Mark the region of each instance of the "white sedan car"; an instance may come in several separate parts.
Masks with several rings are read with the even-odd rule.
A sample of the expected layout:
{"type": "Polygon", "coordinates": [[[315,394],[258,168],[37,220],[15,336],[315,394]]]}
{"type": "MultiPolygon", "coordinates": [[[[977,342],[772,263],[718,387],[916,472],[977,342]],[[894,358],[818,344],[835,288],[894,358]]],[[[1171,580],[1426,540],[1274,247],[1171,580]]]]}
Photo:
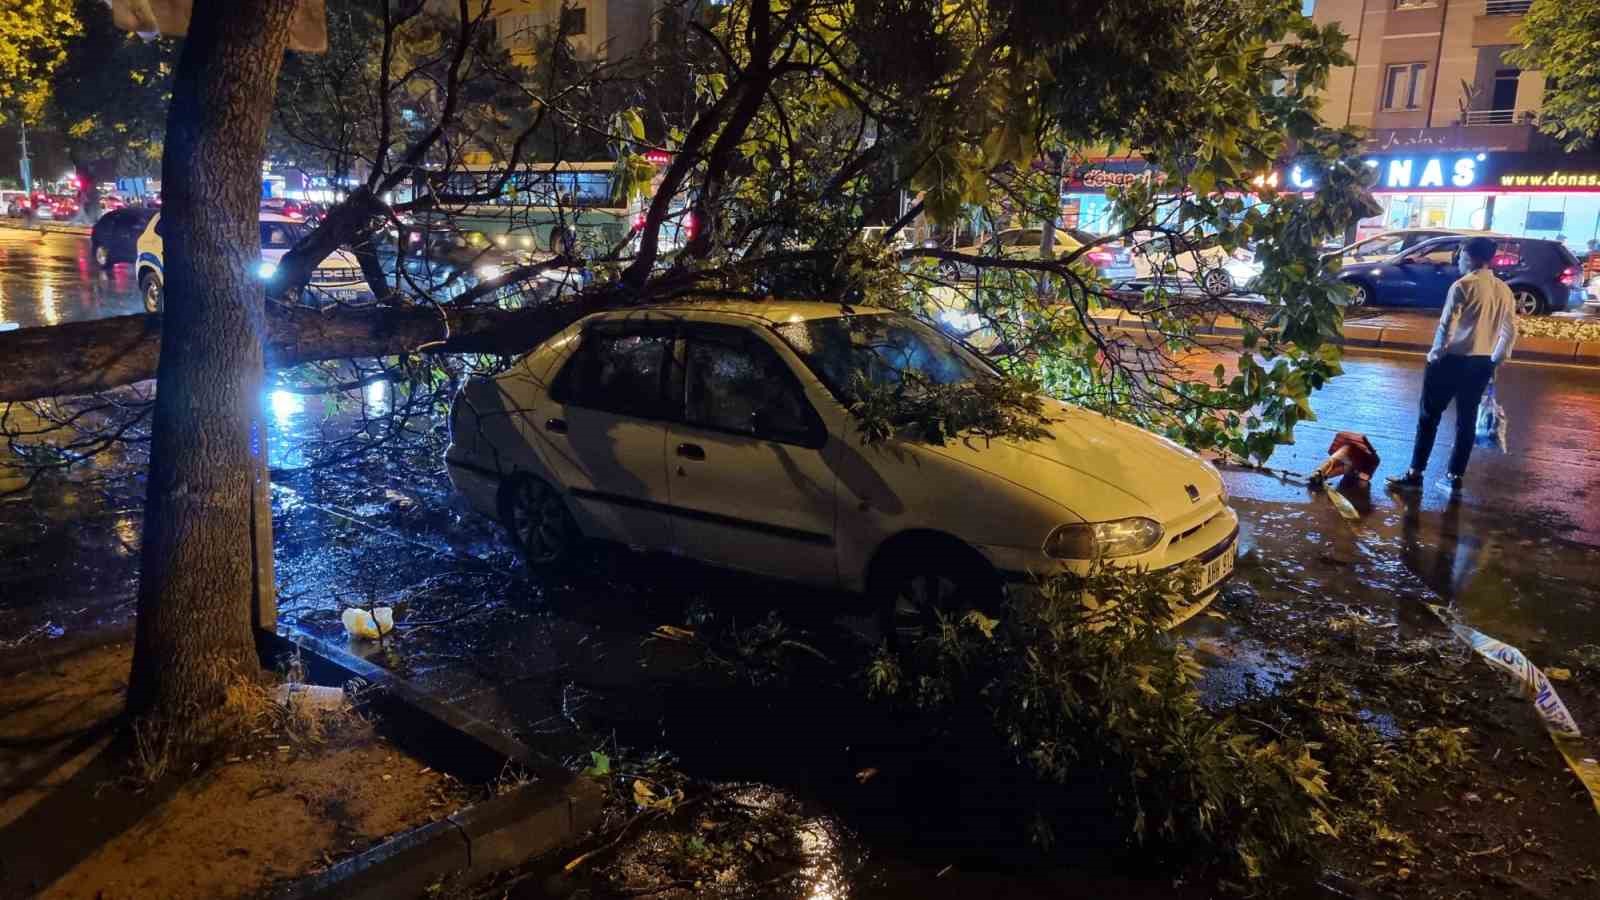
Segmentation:
{"type": "Polygon", "coordinates": [[[1070,568],[1083,571],[1095,556],[1155,570],[1198,560],[1203,577],[1193,614],[1232,570],[1238,526],[1217,470],[1198,456],[1141,429],[1052,400],[1050,437],[1038,440],[953,441],[941,447],[909,439],[864,445],[848,405],[857,379],[891,384],[910,368],[941,384],[999,376],[985,362],[936,330],[900,314],[826,303],[710,303],[598,313],[572,325],[494,378],[473,378],[454,404],[446,462],[453,484],[477,510],[503,521],[532,565],[554,564],[569,556],[580,537],[600,538],[784,579],[871,594],[896,633],[922,632],[935,609],[973,608],[997,600],[1003,585],[1070,568]]]}
{"type": "Polygon", "coordinates": [[[1137,279],[1142,281],[1168,276],[1179,282],[1192,282],[1209,296],[1219,297],[1241,290],[1248,290],[1249,286],[1262,272],[1262,268],[1251,251],[1240,247],[1231,253],[1222,247],[1215,236],[1195,237],[1144,236],[1135,236],[1133,262],[1137,279]]]}

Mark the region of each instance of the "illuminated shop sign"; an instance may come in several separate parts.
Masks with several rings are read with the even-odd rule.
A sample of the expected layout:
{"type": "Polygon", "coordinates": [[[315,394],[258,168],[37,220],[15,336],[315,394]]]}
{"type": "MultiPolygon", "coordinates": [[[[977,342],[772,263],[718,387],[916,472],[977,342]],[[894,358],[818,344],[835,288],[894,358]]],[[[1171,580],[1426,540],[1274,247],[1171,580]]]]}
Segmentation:
{"type": "MultiPolygon", "coordinates": [[[[1482,191],[1488,192],[1563,191],[1600,191],[1600,159],[1571,155],[1480,152],[1427,154],[1388,154],[1369,156],[1362,161],[1373,171],[1372,190],[1376,192],[1482,191]]],[[[1282,189],[1305,191],[1315,190],[1318,183],[1316,170],[1312,165],[1292,164],[1281,174],[1282,189]]],[[[1267,184],[1278,186],[1278,173],[1273,173],[1267,184]]]]}

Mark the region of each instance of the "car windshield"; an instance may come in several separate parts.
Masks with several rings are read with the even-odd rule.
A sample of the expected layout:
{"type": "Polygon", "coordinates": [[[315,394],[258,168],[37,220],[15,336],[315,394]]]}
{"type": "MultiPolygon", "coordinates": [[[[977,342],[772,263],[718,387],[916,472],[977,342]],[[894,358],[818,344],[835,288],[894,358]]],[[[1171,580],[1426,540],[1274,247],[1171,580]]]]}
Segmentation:
{"type": "Polygon", "coordinates": [[[263,250],[289,250],[305,235],[305,227],[302,223],[292,222],[261,221],[260,225],[261,245],[263,250]]]}
{"type": "Polygon", "coordinates": [[[887,386],[900,383],[909,371],[934,384],[965,383],[998,376],[995,370],[971,351],[932,328],[910,318],[892,314],[852,315],[796,321],[777,325],[774,330],[790,346],[836,397],[847,403],[854,399],[852,386],[858,378],[874,385],[887,386]]]}

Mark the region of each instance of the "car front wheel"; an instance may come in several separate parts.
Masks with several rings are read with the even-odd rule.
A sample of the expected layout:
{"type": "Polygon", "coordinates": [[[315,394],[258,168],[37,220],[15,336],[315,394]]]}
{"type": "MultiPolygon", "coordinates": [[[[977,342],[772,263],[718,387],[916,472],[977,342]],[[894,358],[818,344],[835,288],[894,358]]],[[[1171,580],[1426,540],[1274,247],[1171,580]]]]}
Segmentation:
{"type": "Polygon", "coordinates": [[[996,615],[1005,600],[1001,582],[991,565],[969,548],[952,542],[952,546],[926,545],[903,548],[875,566],[868,591],[879,612],[883,636],[890,646],[903,651],[911,650],[938,634],[941,617],[948,622],[974,609],[996,615]]]}
{"type": "Polygon", "coordinates": [[[103,244],[97,243],[93,245],[92,255],[97,265],[102,269],[109,269],[114,265],[108,247],[103,244]]]}
{"type": "Polygon", "coordinates": [[[503,519],[513,541],[522,553],[530,568],[543,569],[557,567],[571,559],[581,539],[581,534],[561,495],[543,480],[529,476],[518,476],[508,481],[503,489],[501,505],[503,519]]]}
{"type": "Polygon", "coordinates": [[[148,313],[158,313],[162,311],[163,305],[163,287],[161,277],[154,272],[146,271],[139,279],[140,288],[145,308],[148,313]]]}
{"type": "Polygon", "coordinates": [[[1354,309],[1371,305],[1373,298],[1371,290],[1366,284],[1360,282],[1347,282],[1350,288],[1350,293],[1347,308],[1354,309]]]}
{"type": "Polygon", "coordinates": [[[1543,298],[1534,290],[1524,287],[1514,288],[1513,294],[1517,313],[1521,315],[1535,315],[1544,314],[1547,310],[1543,298]]]}
{"type": "Polygon", "coordinates": [[[938,275],[941,280],[947,282],[955,282],[961,280],[962,273],[960,265],[953,261],[943,261],[938,268],[938,275]]]}

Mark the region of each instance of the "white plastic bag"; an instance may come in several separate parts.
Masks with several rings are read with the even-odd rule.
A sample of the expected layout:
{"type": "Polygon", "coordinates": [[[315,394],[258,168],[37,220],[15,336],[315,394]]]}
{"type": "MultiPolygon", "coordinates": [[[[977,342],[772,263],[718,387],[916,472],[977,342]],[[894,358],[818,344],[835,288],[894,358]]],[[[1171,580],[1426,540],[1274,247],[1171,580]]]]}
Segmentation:
{"type": "Polygon", "coordinates": [[[1494,384],[1492,379],[1485,392],[1479,407],[1476,422],[1475,442],[1477,446],[1494,448],[1507,453],[1506,434],[1506,417],[1503,407],[1497,402],[1494,384]]]}
{"type": "Polygon", "coordinates": [[[371,640],[378,640],[381,635],[389,633],[394,627],[392,607],[377,607],[369,613],[366,609],[347,608],[342,615],[343,624],[349,636],[371,640]]]}

